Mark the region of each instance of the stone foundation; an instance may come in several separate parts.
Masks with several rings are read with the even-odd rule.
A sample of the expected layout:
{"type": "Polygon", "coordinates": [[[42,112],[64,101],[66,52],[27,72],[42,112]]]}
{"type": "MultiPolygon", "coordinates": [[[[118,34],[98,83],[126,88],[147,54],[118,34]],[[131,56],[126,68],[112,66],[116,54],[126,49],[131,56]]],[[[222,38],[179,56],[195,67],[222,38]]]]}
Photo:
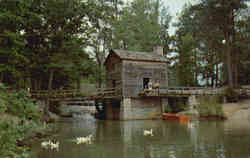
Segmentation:
{"type": "Polygon", "coordinates": [[[120,114],[120,120],[128,120],[145,119],[151,119],[156,118],[160,116],[162,112],[162,104],[160,98],[124,98],[122,101],[121,105],[120,114]]]}

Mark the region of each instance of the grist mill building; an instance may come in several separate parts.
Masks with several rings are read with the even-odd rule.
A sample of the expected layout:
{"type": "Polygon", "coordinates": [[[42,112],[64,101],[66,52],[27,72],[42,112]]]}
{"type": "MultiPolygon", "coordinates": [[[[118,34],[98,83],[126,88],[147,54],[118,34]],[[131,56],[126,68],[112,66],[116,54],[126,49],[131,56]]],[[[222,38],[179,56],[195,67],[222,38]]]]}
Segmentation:
{"type": "Polygon", "coordinates": [[[105,119],[117,119],[121,120],[140,119],[147,119],[154,118],[158,116],[162,113],[164,109],[164,105],[167,104],[167,99],[162,98],[158,96],[140,96],[141,92],[149,91],[155,88],[167,88],[168,84],[168,76],[167,59],[163,55],[163,47],[155,47],[154,52],[144,52],[121,50],[111,50],[104,64],[106,68],[107,74],[107,88],[114,88],[117,93],[120,96],[119,99],[111,99],[106,102],[104,114],[105,114],[105,119]]]}

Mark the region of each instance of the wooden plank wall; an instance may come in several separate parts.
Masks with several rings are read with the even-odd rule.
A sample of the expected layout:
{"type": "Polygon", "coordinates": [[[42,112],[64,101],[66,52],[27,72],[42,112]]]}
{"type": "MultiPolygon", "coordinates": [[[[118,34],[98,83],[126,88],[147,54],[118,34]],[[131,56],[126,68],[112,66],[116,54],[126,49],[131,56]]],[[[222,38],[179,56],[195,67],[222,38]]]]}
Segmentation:
{"type": "Polygon", "coordinates": [[[109,58],[109,60],[106,65],[107,77],[107,87],[109,88],[113,88],[113,80],[115,80],[116,87],[114,87],[118,89],[120,88],[121,90],[122,84],[122,63],[120,59],[116,55],[112,54],[111,55],[109,58]]]}
{"type": "Polygon", "coordinates": [[[136,61],[131,61],[123,60],[122,65],[122,80],[123,96],[126,97],[138,97],[138,95],[143,89],[143,78],[150,78],[153,83],[157,81],[159,81],[161,89],[162,88],[167,88],[168,84],[167,67],[167,63],[154,62],[136,61]]]}

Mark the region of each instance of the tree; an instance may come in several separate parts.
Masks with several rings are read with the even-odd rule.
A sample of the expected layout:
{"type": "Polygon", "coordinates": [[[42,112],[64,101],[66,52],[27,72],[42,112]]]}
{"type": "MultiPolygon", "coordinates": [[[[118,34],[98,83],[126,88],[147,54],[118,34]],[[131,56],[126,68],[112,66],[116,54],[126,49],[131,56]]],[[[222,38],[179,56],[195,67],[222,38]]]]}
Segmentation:
{"type": "Polygon", "coordinates": [[[29,59],[25,56],[24,52],[25,42],[22,32],[23,33],[25,21],[24,16],[25,13],[28,12],[27,8],[30,4],[30,1],[25,2],[16,0],[10,1],[6,0],[2,0],[1,2],[0,0],[0,62],[1,60],[0,69],[0,82],[4,82],[15,83],[15,79],[19,77],[23,77],[23,73],[21,69],[24,65],[24,64],[29,62],[29,59]]]}
{"type": "Polygon", "coordinates": [[[96,32],[94,37],[91,41],[90,45],[92,49],[88,52],[95,58],[97,65],[96,63],[95,72],[95,78],[98,84],[98,87],[102,87],[105,76],[104,64],[105,58],[106,58],[110,48],[112,47],[113,25],[113,24],[117,19],[119,15],[120,9],[119,9],[123,4],[121,0],[103,0],[99,1],[95,1],[99,9],[98,10],[100,13],[100,15],[93,16],[91,20],[96,21],[95,26],[97,28],[97,32],[96,32]]]}
{"type": "MultiPolygon", "coordinates": [[[[188,34],[191,35],[195,43],[194,47],[196,50],[196,54],[194,54],[194,58],[198,64],[195,71],[199,76],[201,75],[207,81],[207,85],[213,86],[217,86],[220,84],[225,84],[225,80],[230,87],[235,87],[238,82],[239,69],[241,58],[242,51],[237,43],[241,43],[242,42],[237,42],[238,30],[241,30],[241,27],[236,28],[238,22],[237,17],[242,9],[244,9],[244,5],[243,1],[237,1],[231,0],[227,1],[209,0],[201,0],[198,4],[194,5],[186,6],[183,11],[176,26],[178,27],[177,34],[176,32],[177,39],[181,39],[188,34]],[[221,75],[224,70],[224,76],[222,79],[221,75]],[[226,44],[222,44],[224,40],[226,44]]],[[[181,40],[177,40],[175,45],[181,45],[181,40]]],[[[177,52],[180,53],[179,51],[177,48],[177,52]]]]}
{"type": "Polygon", "coordinates": [[[28,0],[12,1],[2,0],[0,4],[1,9],[0,14],[1,31],[0,32],[0,40],[6,42],[1,42],[0,46],[1,58],[4,62],[1,65],[1,75],[2,81],[11,84],[16,85],[16,87],[22,88],[26,86],[35,89],[48,89],[57,88],[61,85],[52,84],[58,82],[62,83],[60,77],[67,78],[63,81],[70,81],[74,80],[86,72],[93,73],[87,70],[92,63],[91,60],[83,49],[89,45],[94,33],[96,32],[96,24],[99,19],[103,18],[103,16],[99,10],[99,6],[92,0],[87,1],[75,0],[70,1],[66,0],[50,0],[38,1],[28,0]],[[10,80],[19,81],[11,83],[10,80]]]}
{"type": "MultiPolygon", "coordinates": [[[[201,3],[195,6],[198,16],[200,20],[200,24],[199,26],[201,29],[204,25],[205,26],[210,29],[205,29],[205,31],[209,31],[212,35],[211,30],[218,30],[215,32],[222,36],[225,43],[224,53],[222,54],[227,58],[224,62],[226,66],[227,73],[227,80],[229,87],[234,87],[238,84],[237,81],[238,68],[237,64],[239,61],[239,53],[236,53],[236,31],[235,26],[236,20],[235,18],[239,12],[240,9],[245,7],[244,2],[243,0],[221,0],[223,1],[215,0],[202,0],[201,3]]],[[[215,35],[214,32],[213,35],[215,35]]]]}
{"type": "Polygon", "coordinates": [[[144,0],[135,0],[130,4],[123,8],[122,12],[120,16],[116,22],[114,26],[114,38],[113,47],[116,48],[131,50],[148,51],[152,51],[153,46],[159,45],[163,43],[164,39],[167,38],[166,31],[168,27],[168,24],[170,20],[169,15],[165,12],[166,20],[161,19],[161,23],[165,26],[161,27],[160,20],[160,1],[144,0]],[[161,42],[160,35],[162,35],[162,40],[161,42]],[[164,32],[166,34],[160,34],[164,32]]]}

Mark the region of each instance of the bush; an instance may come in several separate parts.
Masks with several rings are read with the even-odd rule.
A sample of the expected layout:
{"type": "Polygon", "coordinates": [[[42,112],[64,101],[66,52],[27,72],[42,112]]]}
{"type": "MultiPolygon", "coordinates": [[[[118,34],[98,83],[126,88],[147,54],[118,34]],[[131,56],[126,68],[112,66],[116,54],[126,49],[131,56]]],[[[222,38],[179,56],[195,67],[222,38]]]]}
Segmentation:
{"type": "Polygon", "coordinates": [[[224,94],[228,102],[237,102],[239,100],[239,96],[240,96],[237,91],[236,92],[233,88],[227,87],[224,92],[224,94]]]}
{"type": "Polygon", "coordinates": [[[29,98],[29,94],[25,91],[10,91],[7,87],[0,83],[0,113],[3,113],[3,117],[1,117],[0,124],[0,158],[26,158],[30,157],[29,152],[24,146],[20,147],[18,146],[18,142],[22,142],[22,141],[27,139],[33,137],[35,133],[40,132],[45,130],[40,121],[41,115],[38,108],[35,104],[33,100],[29,98]]]}
{"type": "Polygon", "coordinates": [[[14,158],[12,157],[19,158],[26,158],[31,156],[29,154],[25,147],[18,147],[17,145],[17,141],[22,139],[24,136],[23,130],[28,130],[27,127],[21,126],[15,122],[12,121],[0,120],[0,157],[7,158],[14,158]]]}
{"type": "Polygon", "coordinates": [[[5,87],[1,82],[0,85],[0,113],[5,112],[7,109],[7,94],[6,96],[7,87],[5,87]]]}
{"type": "Polygon", "coordinates": [[[200,106],[199,104],[198,110],[201,117],[212,117],[210,116],[215,117],[224,118],[223,107],[222,109],[222,104],[220,104],[220,99],[221,101],[220,97],[214,96],[203,96],[199,98],[200,106]]]}
{"type": "Polygon", "coordinates": [[[166,104],[165,107],[165,112],[167,113],[171,113],[173,111],[170,105],[168,104],[166,104]]]}
{"type": "Polygon", "coordinates": [[[29,96],[28,92],[23,90],[19,91],[14,91],[10,92],[7,87],[0,83],[0,112],[6,112],[13,115],[18,116],[18,117],[27,119],[36,120],[40,119],[40,112],[38,108],[35,104],[33,100],[29,98],[29,96]]]}
{"type": "Polygon", "coordinates": [[[25,91],[16,91],[18,92],[14,92],[10,94],[9,93],[8,100],[8,106],[6,111],[11,114],[15,115],[21,118],[32,119],[32,120],[36,120],[40,119],[40,113],[38,108],[30,98],[28,98],[28,93],[25,91]]]}

